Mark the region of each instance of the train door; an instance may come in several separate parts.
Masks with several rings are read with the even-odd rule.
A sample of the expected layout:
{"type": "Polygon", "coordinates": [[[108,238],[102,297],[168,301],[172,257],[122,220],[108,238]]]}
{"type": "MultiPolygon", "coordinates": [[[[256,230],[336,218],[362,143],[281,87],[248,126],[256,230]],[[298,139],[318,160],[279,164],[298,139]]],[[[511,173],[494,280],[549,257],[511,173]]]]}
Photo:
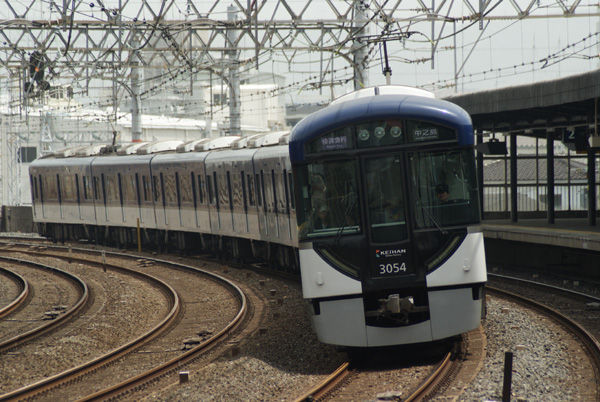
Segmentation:
{"type": "Polygon", "coordinates": [[[417,267],[415,261],[415,253],[411,246],[410,235],[410,224],[407,214],[407,202],[408,198],[406,189],[404,160],[400,154],[364,158],[362,162],[365,210],[367,216],[369,247],[369,266],[363,273],[363,290],[367,293],[374,293],[392,288],[399,289],[424,285],[425,273],[423,269],[417,267]]]}

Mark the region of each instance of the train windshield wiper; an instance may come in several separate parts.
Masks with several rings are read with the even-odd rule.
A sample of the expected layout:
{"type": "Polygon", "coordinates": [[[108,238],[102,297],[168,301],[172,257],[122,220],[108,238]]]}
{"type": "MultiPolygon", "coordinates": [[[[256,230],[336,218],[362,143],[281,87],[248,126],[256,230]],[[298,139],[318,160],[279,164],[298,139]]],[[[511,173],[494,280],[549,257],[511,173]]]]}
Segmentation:
{"type": "Polygon", "coordinates": [[[440,232],[441,234],[446,235],[448,232],[444,230],[431,212],[428,207],[426,207],[422,206],[421,209],[427,217],[434,225],[440,232]]]}

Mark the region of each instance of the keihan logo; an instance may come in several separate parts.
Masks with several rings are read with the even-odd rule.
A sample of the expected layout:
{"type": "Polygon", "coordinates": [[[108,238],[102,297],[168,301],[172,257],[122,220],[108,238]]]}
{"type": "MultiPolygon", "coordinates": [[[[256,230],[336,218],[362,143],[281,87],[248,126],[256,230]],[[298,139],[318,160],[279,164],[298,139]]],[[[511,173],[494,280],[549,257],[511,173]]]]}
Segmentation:
{"type": "Polygon", "coordinates": [[[375,253],[376,258],[387,257],[393,257],[400,256],[404,254],[406,254],[406,249],[399,249],[381,250],[377,249],[376,248],[375,253]]]}

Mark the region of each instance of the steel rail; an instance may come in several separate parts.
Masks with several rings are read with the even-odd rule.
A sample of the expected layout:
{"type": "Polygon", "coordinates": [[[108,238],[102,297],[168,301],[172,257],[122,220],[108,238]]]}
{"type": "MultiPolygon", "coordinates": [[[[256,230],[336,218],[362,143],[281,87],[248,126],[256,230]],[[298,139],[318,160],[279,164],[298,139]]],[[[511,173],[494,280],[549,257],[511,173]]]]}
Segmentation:
{"type": "MultiPolygon", "coordinates": [[[[600,376],[600,342],[588,331],[578,323],[572,320],[567,316],[548,306],[518,294],[487,285],[486,290],[490,293],[516,301],[521,304],[535,309],[544,313],[553,319],[572,333],[577,336],[583,345],[589,352],[588,356],[592,361],[597,380],[600,376]]],[[[600,383],[596,380],[597,388],[597,392],[600,393],[600,383]]],[[[566,289],[556,288],[562,290],[566,289]]]]}
{"type": "MultiPolygon", "coordinates": [[[[217,274],[187,265],[145,256],[85,248],[76,248],[53,245],[43,247],[80,252],[98,255],[107,255],[135,259],[142,258],[174,267],[180,269],[190,270],[226,285],[240,302],[240,309],[232,321],[224,328],[212,337],[178,357],[172,359],[152,369],[105,389],[85,397],[81,400],[97,400],[115,396],[124,393],[172,370],[179,368],[184,364],[198,358],[200,353],[213,347],[219,340],[224,338],[237,328],[245,317],[248,310],[247,298],[239,287],[227,279],[217,274]]],[[[0,396],[0,400],[18,397],[29,397],[69,382],[110,362],[128,353],[128,351],[124,351],[117,356],[111,356],[110,360],[93,365],[93,361],[56,375],[65,375],[59,382],[39,385],[35,390],[31,390],[31,394],[15,395],[8,394],[0,396]]],[[[86,260],[69,255],[56,254],[51,256],[55,258],[68,259],[72,261],[83,261],[89,264],[99,265],[143,276],[147,275],[137,271],[128,269],[103,262],[86,260]]],[[[18,244],[12,244],[16,246],[31,246],[25,243],[18,244]]],[[[168,284],[164,284],[170,288],[174,295],[178,297],[174,290],[168,284]]],[[[146,342],[158,335],[157,334],[146,340],[146,342]]],[[[130,342],[135,349],[134,344],[137,340],[130,342]]],[[[177,298],[178,312],[180,308],[177,298]]],[[[48,257],[48,252],[42,254],[48,257]]],[[[19,390],[26,391],[25,387],[19,390]]]]}
{"type": "Polygon", "coordinates": [[[240,308],[237,314],[228,325],[212,337],[181,355],[147,371],[122,382],[81,399],[81,401],[92,401],[112,398],[141,386],[141,385],[181,367],[185,364],[199,357],[201,353],[209,350],[216,345],[217,342],[232,333],[241,323],[245,317],[248,310],[248,305],[246,297],[242,290],[232,282],[221,276],[195,267],[159,259],[150,258],[149,260],[177,267],[183,269],[187,269],[204,274],[223,283],[235,291],[235,294],[241,304],[240,308]]]}
{"type": "Polygon", "coordinates": [[[326,378],[303,395],[295,400],[296,402],[309,401],[315,401],[320,399],[324,396],[334,388],[345,378],[349,375],[349,362],[344,362],[331,374],[326,378]]]}
{"type": "Polygon", "coordinates": [[[4,307],[0,309],[0,319],[10,314],[20,306],[23,304],[29,294],[29,284],[22,276],[17,273],[7,269],[0,267],[0,271],[14,280],[21,291],[19,295],[10,303],[4,307]]]}
{"type": "Polygon", "coordinates": [[[446,374],[450,371],[453,361],[451,360],[452,352],[448,352],[440,364],[426,380],[410,395],[403,401],[410,402],[424,399],[428,395],[432,392],[437,385],[446,378],[446,374]]]}
{"type": "MultiPolygon", "coordinates": [[[[162,333],[176,320],[181,310],[181,303],[179,297],[173,288],[166,283],[152,276],[121,267],[104,264],[105,266],[130,273],[155,283],[164,291],[168,298],[171,308],[168,314],[154,327],[137,338],[97,358],[52,376],[0,396],[0,401],[5,400],[19,398],[19,399],[30,398],[64,384],[74,381],[85,374],[90,373],[107,364],[131,352],[162,333]]],[[[99,265],[99,263],[85,260],[81,260],[89,263],[99,265]]]]}
{"type": "Polygon", "coordinates": [[[87,303],[89,299],[89,291],[87,285],[78,277],[60,269],[30,261],[2,256],[0,260],[28,265],[38,268],[51,271],[66,278],[77,285],[81,295],[78,301],[69,309],[57,318],[31,330],[4,341],[0,342],[0,352],[15,347],[20,344],[39,336],[73,318],[87,303]]]}

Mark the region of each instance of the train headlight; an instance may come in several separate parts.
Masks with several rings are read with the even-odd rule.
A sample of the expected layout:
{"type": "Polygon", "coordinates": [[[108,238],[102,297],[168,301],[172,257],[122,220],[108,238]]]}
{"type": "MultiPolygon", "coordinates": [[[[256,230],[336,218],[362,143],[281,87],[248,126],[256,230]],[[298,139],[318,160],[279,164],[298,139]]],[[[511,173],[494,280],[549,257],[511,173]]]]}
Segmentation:
{"type": "Polygon", "coordinates": [[[363,141],[367,141],[369,139],[370,135],[369,131],[365,129],[360,129],[358,135],[359,140],[363,141]]]}

